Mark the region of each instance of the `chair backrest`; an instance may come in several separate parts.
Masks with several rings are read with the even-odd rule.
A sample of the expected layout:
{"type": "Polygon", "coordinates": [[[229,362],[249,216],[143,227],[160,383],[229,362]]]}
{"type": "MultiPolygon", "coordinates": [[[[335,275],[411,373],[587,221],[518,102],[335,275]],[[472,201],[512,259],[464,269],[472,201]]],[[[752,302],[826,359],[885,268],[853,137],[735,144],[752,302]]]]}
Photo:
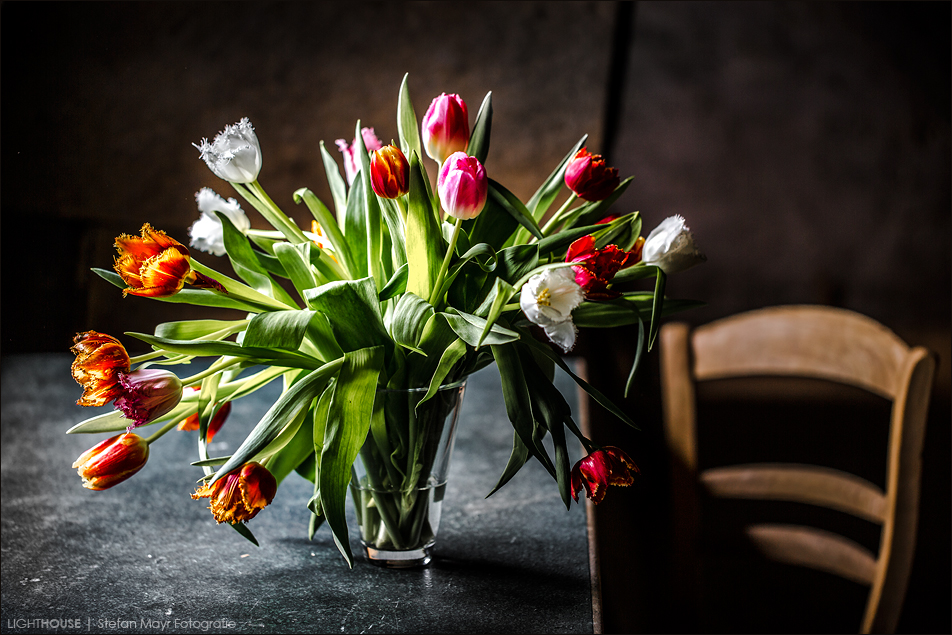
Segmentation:
{"type": "Polygon", "coordinates": [[[829,507],[882,525],[878,553],[873,553],[845,537],[813,527],[770,524],[747,526],[746,537],[761,553],[779,561],[824,570],[870,586],[861,632],[892,632],[896,627],[908,582],[915,544],[923,438],[935,367],[935,356],[922,347],[910,348],[891,331],[869,318],[846,310],[819,306],[782,306],[735,315],[692,330],[686,323],[666,324],[661,331],[661,373],[665,434],[673,465],[674,513],[675,566],[681,587],[690,593],[696,583],[696,550],[699,524],[698,485],[717,497],[791,501],[829,507]],[[698,470],[695,383],[708,380],[758,376],[788,376],[828,380],[864,389],[892,401],[886,468],[885,490],[857,476],[827,467],[796,464],[749,464],[698,470]]]}

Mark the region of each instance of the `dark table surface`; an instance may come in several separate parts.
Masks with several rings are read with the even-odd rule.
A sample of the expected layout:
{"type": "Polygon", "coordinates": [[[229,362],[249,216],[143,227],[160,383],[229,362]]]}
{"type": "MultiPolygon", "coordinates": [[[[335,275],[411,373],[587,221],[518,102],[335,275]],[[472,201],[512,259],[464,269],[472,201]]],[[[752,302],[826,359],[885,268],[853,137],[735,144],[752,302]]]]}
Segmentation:
{"type": "MultiPolygon", "coordinates": [[[[4,356],[2,363],[2,560],[2,632],[309,632],[342,633],[438,632],[451,633],[593,632],[593,617],[585,506],[565,510],[550,476],[533,460],[501,491],[485,499],[508,461],[512,438],[495,366],[469,378],[433,563],[426,569],[386,570],[370,565],[359,555],[353,570],[348,569],[325,526],[308,542],[306,504],[313,485],[293,473],[282,485],[272,504],[248,524],[262,546],[256,547],[228,527],[216,525],[205,502],[189,499],[201,470],[187,464],[197,459],[196,432],[172,431],[153,445],[148,465],[130,480],[101,493],[83,489],[71,462],[106,435],[65,435],[67,428],[99,411],[74,405],[81,391],[69,375],[70,355],[4,356]]],[[[235,403],[228,421],[209,449],[214,456],[235,448],[277,395],[275,384],[235,403]]],[[[576,411],[578,399],[572,380],[561,373],[556,383],[576,411]]],[[[351,509],[351,546],[360,553],[351,509]]]]}

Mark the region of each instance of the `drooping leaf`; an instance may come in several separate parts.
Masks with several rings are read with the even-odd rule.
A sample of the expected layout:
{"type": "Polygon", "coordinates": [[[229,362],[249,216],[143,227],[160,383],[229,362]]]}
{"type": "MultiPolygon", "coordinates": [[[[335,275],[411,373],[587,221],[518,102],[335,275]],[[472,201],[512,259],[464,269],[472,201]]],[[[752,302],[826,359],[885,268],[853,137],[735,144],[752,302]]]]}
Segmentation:
{"type": "Polygon", "coordinates": [[[513,331],[498,324],[491,325],[488,332],[484,334],[488,321],[484,318],[461,312],[451,313],[447,312],[441,314],[456,334],[467,343],[475,347],[479,346],[482,339],[482,345],[490,345],[494,346],[508,343],[519,339],[519,333],[513,331]]]}
{"type": "Polygon", "coordinates": [[[508,416],[515,431],[530,454],[536,457],[549,473],[554,477],[555,469],[543,445],[533,437],[533,415],[524,373],[520,361],[518,352],[513,344],[491,347],[501,378],[503,395],[508,416]]]}
{"type": "Polygon", "coordinates": [[[255,457],[280,435],[290,422],[294,422],[302,412],[307,412],[310,408],[312,401],[320,395],[330,378],[340,370],[344,362],[343,358],[328,363],[311,372],[279,397],[226,463],[217,471],[211,481],[213,483],[255,457]]]}
{"type": "MultiPolygon", "coordinates": [[[[256,312],[262,310],[259,305],[244,302],[238,299],[206,289],[183,289],[174,295],[162,298],[153,298],[165,302],[190,304],[209,307],[234,309],[245,312],[256,312]]],[[[126,285],[117,273],[99,268],[91,268],[91,270],[105,280],[121,289],[125,289],[126,285]]]]}
{"type": "Polygon", "coordinates": [[[351,467],[369,432],[378,377],[383,364],[383,347],[374,347],[345,353],[333,399],[330,405],[324,437],[319,478],[320,499],[325,518],[333,533],[334,540],[349,566],[353,568],[353,556],[350,548],[345,513],[345,500],[351,477],[351,467]]]}

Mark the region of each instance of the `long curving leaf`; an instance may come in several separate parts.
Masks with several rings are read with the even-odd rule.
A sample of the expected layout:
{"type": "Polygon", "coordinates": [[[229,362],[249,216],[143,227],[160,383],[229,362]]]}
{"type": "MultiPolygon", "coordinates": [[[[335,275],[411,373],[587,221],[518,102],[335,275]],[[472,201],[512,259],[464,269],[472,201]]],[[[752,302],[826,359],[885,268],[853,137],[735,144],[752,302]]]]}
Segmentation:
{"type": "Polygon", "coordinates": [[[587,140],[587,135],[584,135],[561,161],[540,187],[529,200],[526,206],[536,221],[540,222],[545,213],[560,192],[564,182],[564,173],[568,162],[574,156],[587,140]]]}
{"type": "Polygon", "coordinates": [[[498,324],[492,324],[487,332],[484,332],[489,322],[484,318],[458,311],[454,313],[441,313],[455,333],[468,344],[475,347],[482,345],[496,346],[519,340],[520,334],[498,324]]]}
{"type": "MultiPolygon", "coordinates": [[[[183,289],[171,296],[160,298],[153,298],[161,301],[173,303],[182,303],[219,308],[227,308],[247,312],[257,312],[263,308],[256,304],[244,302],[235,298],[205,289],[183,289]]],[[[125,289],[126,285],[120,276],[114,272],[98,268],[90,268],[93,272],[108,282],[121,289],[125,289]]]]}
{"type": "Polygon", "coordinates": [[[319,359],[297,352],[249,346],[243,346],[231,341],[177,340],[157,337],[143,333],[127,332],[126,334],[152,345],[172,352],[195,356],[232,356],[269,364],[294,368],[317,369],[322,363],[319,359]]]}
{"type": "Polygon", "coordinates": [[[570,376],[582,388],[598,403],[634,429],[640,429],[629,416],[622,411],[609,399],[602,393],[586,381],[576,375],[560,356],[556,353],[547,345],[534,340],[531,335],[520,339],[524,344],[529,346],[551,359],[570,376]]]}
{"type": "Polygon", "coordinates": [[[374,279],[378,291],[383,287],[389,276],[384,276],[383,259],[383,234],[381,224],[381,212],[378,200],[372,189],[370,178],[370,164],[369,155],[361,131],[361,124],[359,119],[356,126],[354,150],[358,156],[361,169],[355,180],[354,187],[358,187],[357,178],[363,191],[364,207],[363,211],[365,224],[368,272],[374,279]]]}
{"type": "Polygon", "coordinates": [[[303,299],[304,291],[317,286],[317,281],[310,267],[311,251],[311,243],[307,242],[295,244],[283,242],[274,246],[276,256],[287,273],[292,283],[303,299]]]}
{"type": "Polygon", "coordinates": [[[204,319],[186,321],[168,322],[157,325],[154,334],[158,337],[162,337],[170,339],[196,339],[219,333],[236,332],[242,329],[248,324],[248,320],[225,321],[204,319]]]}
{"type": "Polygon", "coordinates": [[[489,179],[488,195],[505,211],[511,216],[525,229],[538,239],[543,239],[543,234],[536,221],[522,202],[510,191],[496,181],[489,179]]]}
{"type": "MultiPolygon", "coordinates": [[[[353,260],[348,243],[339,226],[337,220],[319,198],[308,188],[299,188],[293,195],[295,203],[304,202],[327,237],[346,272],[350,275],[353,260]]],[[[341,206],[337,209],[344,210],[346,205],[343,192],[343,182],[341,179],[340,183],[341,191],[341,206]]]]}
{"type": "Polygon", "coordinates": [[[399,92],[397,111],[397,126],[402,151],[407,158],[413,153],[422,157],[422,151],[418,124],[408,87],[408,72],[402,80],[399,92]]]}
{"type": "Polygon", "coordinates": [[[525,377],[516,347],[510,344],[491,347],[500,375],[504,400],[508,416],[515,431],[528,451],[535,456],[551,475],[555,477],[555,469],[540,439],[536,439],[533,434],[533,413],[525,377]]]}
{"type": "Polygon", "coordinates": [[[408,267],[407,290],[422,298],[430,298],[434,290],[444,255],[445,245],[440,228],[430,201],[424,172],[419,156],[414,152],[410,157],[410,179],[408,197],[408,209],[406,231],[406,252],[408,267]]]}
{"type": "Polygon", "coordinates": [[[333,533],[334,540],[349,566],[353,568],[353,556],[350,548],[345,511],[347,488],[351,478],[351,468],[369,432],[378,378],[383,365],[384,352],[382,347],[377,346],[346,353],[342,361],[338,380],[328,414],[326,428],[324,432],[319,479],[320,502],[327,522],[333,533]]]}
{"type": "Polygon", "coordinates": [[[408,278],[408,265],[405,264],[396,270],[391,278],[384,287],[378,294],[378,301],[383,302],[405,292],[408,278]]]}
{"type": "Polygon", "coordinates": [[[467,149],[467,154],[476,158],[481,164],[485,165],[489,150],[491,133],[492,115],[491,91],[486,94],[478,112],[467,149]]]}
{"type": "MultiPolygon", "coordinates": [[[[338,165],[326,148],[323,139],[320,143],[320,149],[323,163],[336,214],[335,223],[340,231],[339,219],[346,207],[346,184],[340,173],[338,165]]],[[[318,222],[324,223],[319,217],[318,222]]]]}

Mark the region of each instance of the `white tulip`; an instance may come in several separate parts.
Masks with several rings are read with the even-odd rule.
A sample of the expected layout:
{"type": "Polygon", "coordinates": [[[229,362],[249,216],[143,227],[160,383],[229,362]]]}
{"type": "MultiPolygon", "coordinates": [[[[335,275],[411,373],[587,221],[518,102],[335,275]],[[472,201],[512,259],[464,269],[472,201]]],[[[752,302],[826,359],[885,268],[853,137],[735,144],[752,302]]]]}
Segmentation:
{"type": "Polygon", "coordinates": [[[642,262],[646,265],[654,265],[659,267],[667,274],[683,271],[706,260],[706,256],[697,249],[693,236],[685,223],[685,219],[680,216],[671,216],[662,221],[648,236],[644,244],[642,252],[642,262]]]}
{"type": "Polygon", "coordinates": [[[571,312],[583,302],[583,293],[581,287],[575,282],[574,275],[569,267],[546,270],[539,274],[532,276],[522,288],[520,296],[520,306],[530,321],[542,327],[549,338],[567,352],[575,345],[577,330],[573,322],[571,312]]]}
{"type": "Polygon", "coordinates": [[[207,139],[202,139],[201,144],[192,144],[201,151],[201,156],[213,173],[225,180],[234,183],[250,183],[256,181],[262,165],[262,157],[259,142],[247,116],[234,125],[227,125],[223,132],[219,133],[210,144],[207,139]]]}
{"type": "Polygon", "coordinates": [[[251,227],[250,221],[234,198],[224,199],[209,188],[204,188],[195,194],[198,208],[201,213],[200,217],[189,229],[190,239],[190,245],[200,250],[220,257],[226,253],[224,245],[222,224],[215,212],[220,212],[227,216],[239,231],[246,233],[251,227]]]}

